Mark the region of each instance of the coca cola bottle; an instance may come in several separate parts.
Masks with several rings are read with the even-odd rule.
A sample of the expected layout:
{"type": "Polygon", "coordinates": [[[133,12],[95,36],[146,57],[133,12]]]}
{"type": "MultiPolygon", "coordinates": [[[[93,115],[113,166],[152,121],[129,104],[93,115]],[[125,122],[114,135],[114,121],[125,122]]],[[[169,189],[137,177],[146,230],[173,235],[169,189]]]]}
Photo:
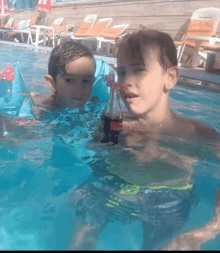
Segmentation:
{"type": "Polygon", "coordinates": [[[103,128],[104,132],[104,136],[101,142],[106,143],[111,142],[113,145],[118,143],[118,138],[119,134],[122,129],[122,122],[123,118],[122,117],[122,113],[120,103],[120,92],[119,92],[121,85],[120,83],[113,83],[110,90],[110,98],[104,111],[101,117],[101,121],[103,128]]]}

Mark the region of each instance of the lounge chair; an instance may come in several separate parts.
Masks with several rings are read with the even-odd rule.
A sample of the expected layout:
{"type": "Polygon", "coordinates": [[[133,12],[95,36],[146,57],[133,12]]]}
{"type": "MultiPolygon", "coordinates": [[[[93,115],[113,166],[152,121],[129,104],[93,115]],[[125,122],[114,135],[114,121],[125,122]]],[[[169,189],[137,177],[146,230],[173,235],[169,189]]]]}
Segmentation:
{"type": "Polygon", "coordinates": [[[28,33],[30,32],[29,28],[31,25],[35,25],[39,19],[39,17],[37,16],[35,16],[30,19],[20,21],[17,26],[14,26],[11,32],[8,33],[8,36],[9,38],[15,36],[16,34],[20,34],[21,36],[21,41],[24,42],[24,35],[23,37],[24,33],[30,34],[28,33]]]}
{"type": "Polygon", "coordinates": [[[8,19],[6,23],[1,27],[4,29],[12,29],[13,21],[14,23],[14,18],[9,18],[11,19],[8,19]]]}
{"type": "Polygon", "coordinates": [[[188,53],[192,53],[191,63],[190,66],[195,68],[198,55],[204,59],[208,56],[202,52],[200,52],[204,50],[203,46],[211,45],[218,41],[216,34],[219,23],[220,17],[220,8],[203,8],[195,11],[192,16],[189,23],[188,28],[181,41],[176,41],[175,44],[177,48],[178,63],[179,65],[183,55],[184,49],[187,49],[188,53]]]}
{"type": "MultiPolygon", "coordinates": [[[[84,41],[85,43],[89,41],[90,40],[94,39],[94,38],[99,36],[107,29],[108,29],[111,24],[113,20],[112,18],[102,18],[95,22],[94,26],[90,29],[88,33],[82,37],[76,37],[77,40],[81,40],[82,42],[84,41]]],[[[75,39],[75,37],[73,36],[70,38],[75,39]]]]}
{"type": "Polygon", "coordinates": [[[77,39],[80,40],[85,37],[88,37],[89,35],[90,30],[92,29],[94,25],[97,18],[97,15],[95,14],[91,15],[87,15],[84,19],[75,33],[74,36],[71,37],[72,39],[77,40],[77,39]]]}
{"type": "MultiPolygon", "coordinates": [[[[62,38],[71,38],[72,35],[73,37],[73,31],[74,25],[72,24],[66,24],[68,25],[63,25],[58,29],[56,31],[54,37],[55,35],[55,39],[57,39],[57,45],[59,45],[62,38]]],[[[50,36],[49,39],[51,38],[50,36]]]]}
{"type": "Polygon", "coordinates": [[[101,48],[102,42],[106,42],[107,44],[107,53],[110,53],[110,47],[111,43],[114,44],[115,44],[115,42],[116,38],[120,38],[128,27],[129,27],[129,24],[123,24],[119,25],[115,25],[110,28],[106,29],[103,33],[100,34],[100,36],[96,37],[97,42],[98,40],[97,50],[99,51],[101,48]]]}
{"type": "Polygon", "coordinates": [[[59,19],[55,19],[53,23],[50,26],[34,25],[30,27],[30,31],[28,39],[28,43],[29,45],[30,40],[33,45],[34,43],[37,48],[39,44],[43,42],[44,45],[46,45],[46,39],[47,41],[49,37],[52,37],[53,39],[53,46],[55,46],[55,32],[59,30],[64,20],[64,18],[57,18],[59,19]],[[35,32],[36,36],[36,40],[33,44],[32,36],[32,33],[35,32]],[[43,35],[43,39],[41,40],[39,40],[39,39],[41,35],[43,35]],[[40,32],[41,29],[45,30],[43,31],[45,32],[40,32]]]}
{"type": "Polygon", "coordinates": [[[17,33],[15,32],[23,29],[26,27],[26,22],[30,22],[27,20],[20,20],[17,25],[13,26],[10,28],[8,28],[3,31],[4,33],[4,35],[5,39],[9,39],[14,35],[17,33]]]}
{"type": "MultiPolygon", "coordinates": [[[[65,25],[61,25],[58,29],[54,30],[54,37],[55,41],[58,41],[55,44],[59,45],[60,43],[61,38],[68,37],[70,38],[73,34],[72,29],[73,31],[74,25],[72,24],[69,24],[65,25]]],[[[48,31],[51,33],[47,33],[48,38],[48,42],[49,46],[51,44],[50,41],[52,37],[53,39],[53,36],[52,31],[48,31]]]]}
{"type": "Polygon", "coordinates": [[[73,36],[72,35],[72,39],[81,40],[88,40],[86,39],[97,37],[105,31],[111,24],[113,20],[112,18],[102,18],[95,22],[93,26],[89,31],[85,33],[85,32],[79,37],[78,38],[77,33],[73,36]]]}
{"type": "Polygon", "coordinates": [[[0,28],[4,26],[3,25],[9,20],[10,15],[8,14],[4,15],[1,16],[0,14],[0,28]]]}
{"type": "MultiPolygon", "coordinates": [[[[55,19],[53,23],[52,23],[50,27],[53,27],[54,29],[54,33],[59,33],[61,31],[65,30],[64,26],[62,26],[63,20],[64,22],[64,18],[57,18],[59,19],[55,19]]],[[[52,35],[52,31],[48,31],[47,34],[49,36],[51,36],[52,35]]]]}
{"type": "Polygon", "coordinates": [[[6,24],[3,25],[0,31],[1,34],[2,32],[3,39],[7,39],[7,33],[11,31],[13,27],[14,18],[10,18],[6,23],[6,24]]]}

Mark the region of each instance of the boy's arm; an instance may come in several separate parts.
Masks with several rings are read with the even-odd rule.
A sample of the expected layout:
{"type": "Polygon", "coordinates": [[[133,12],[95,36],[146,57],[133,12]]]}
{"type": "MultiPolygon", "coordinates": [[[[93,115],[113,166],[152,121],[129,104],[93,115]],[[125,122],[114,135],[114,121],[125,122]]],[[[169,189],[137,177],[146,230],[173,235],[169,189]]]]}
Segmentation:
{"type": "Polygon", "coordinates": [[[98,240],[98,238],[103,229],[101,226],[97,227],[89,225],[87,225],[83,222],[76,216],[76,218],[74,226],[70,239],[69,243],[68,250],[95,250],[96,245],[98,240]]]}
{"type": "Polygon", "coordinates": [[[201,142],[210,147],[211,151],[211,153],[213,153],[219,161],[220,163],[220,133],[218,132],[213,128],[207,125],[201,123],[196,122],[195,124],[196,134],[201,138],[201,142]]]}
{"type": "Polygon", "coordinates": [[[204,227],[199,228],[187,233],[182,234],[172,240],[167,246],[162,249],[165,250],[200,250],[201,245],[206,242],[215,238],[220,232],[220,185],[217,190],[215,204],[215,212],[213,216],[212,221],[208,222],[204,227]]]}
{"type": "MultiPolygon", "coordinates": [[[[173,239],[167,246],[162,249],[165,250],[200,250],[201,245],[210,240],[214,239],[220,232],[220,186],[218,186],[217,191],[215,197],[215,207],[213,217],[211,221],[204,226],[187,233],[182,234],[173,239]]],[[[198,128],[198,133],[203,139],[208,141],[207,145],[210,145],[211,151],[215,156],[220,163],[220,134],[213,129],[208,127],[209,128],[198,128]]]]}

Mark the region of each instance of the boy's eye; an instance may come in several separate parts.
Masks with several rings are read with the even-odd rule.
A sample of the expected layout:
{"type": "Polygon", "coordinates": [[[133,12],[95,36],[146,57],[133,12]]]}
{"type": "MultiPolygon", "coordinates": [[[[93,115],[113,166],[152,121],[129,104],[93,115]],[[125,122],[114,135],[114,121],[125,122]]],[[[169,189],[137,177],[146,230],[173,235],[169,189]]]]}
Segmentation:
{"type": "Polygon", "coordinates": [[[137,67],[139,68],[135,68],[134,71],[136,73],[142,72],[146,70],[144,67],[137,67]]]}
{"type": "Polygon", "coordinates": [[[69,82],[74,82],[74,79],[67,79],[64,81],[69,82]]]}
{"type": "Polygon", "coordinates": [[[88,79],[84,79],[83,82],[87,84],[91,84],[95,81],[94,80],[88,79]]]}
{"type": "Polygon", "coordinates": [[[121,71],[117,73],[118,75],[118,77],[122,77],[125,76],[125,71],[121,71]]]}

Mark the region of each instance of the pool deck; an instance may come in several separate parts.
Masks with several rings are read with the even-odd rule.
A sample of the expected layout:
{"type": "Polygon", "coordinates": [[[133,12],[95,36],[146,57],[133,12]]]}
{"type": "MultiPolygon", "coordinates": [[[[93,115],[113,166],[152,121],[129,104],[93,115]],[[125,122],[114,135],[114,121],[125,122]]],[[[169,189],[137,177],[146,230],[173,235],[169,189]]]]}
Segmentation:
{"type": "MultiPolygon", "coordinates": [[[[211,73],[205,71],[205,69],[197,68],[193,68],[195,69],[189,68],[179,67],[180,76],[180,80],[185,80],[186,85],[188,83],[192,85],[194,82],[196,86],[204,84],[211,83],[210,88],[215,88],[220,89],[220,75],[215,74],[211,73]],[[191,81],[187,82],[187,78],[193,80],[193,82],[191,81]]],[[[39,51],[47,53],[50,53],[53,49],[54,48],[48,47],[42,47],[40,45],[37,49],[35,46],[22,43],[3,41],[0,40],[0,44],[18,47],[35,50],[35,51],[39,51]]],[[[101,58],[105,60],[105,61],[114,68],[118,67],[117,66],[117,62],[115,57],[106,55],[96,54],[94,51],[95,58],[101,58]]]]}
{"type": "MultiPolygon", "coordinates": [[[[28,45],[24,43],[19,43],[15,42],[5,41],[0,40],[0,44],[12,46],[19,47],[27,49],[31,49],[37,51],[48,53],[49,53],[54,49],[51,47],[44,47],[38,46],[38,48],[37,48],[33,45],[28,45]]],[[[100,58],[104,59],[107,63],[114,67],[116,67],[116,58],[114,57],[104,56],[106,55],[95,54],[95,58],[100,58]]]]}
{"type": "Polygon", "coordinates": [[[195,69],[189,68],[187,68],[179,67],[180,77],[193,79],[198,80],[205,82],[208,82],[220,85],[220,75],[215,74],[207,72],[203,69],[199,68],[193,68],[195,69]]]}

